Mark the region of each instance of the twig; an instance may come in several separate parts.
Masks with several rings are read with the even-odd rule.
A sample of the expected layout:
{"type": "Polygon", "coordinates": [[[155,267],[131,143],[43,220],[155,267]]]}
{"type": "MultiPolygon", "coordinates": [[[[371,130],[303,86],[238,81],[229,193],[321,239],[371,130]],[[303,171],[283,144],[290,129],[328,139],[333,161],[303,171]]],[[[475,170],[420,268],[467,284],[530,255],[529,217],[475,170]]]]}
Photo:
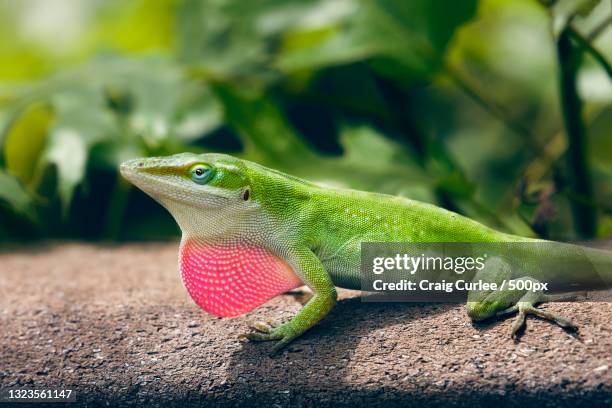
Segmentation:
{"type": "Polygon", "coordinates": [[[595,203],[592,178],[589,164],[586,133],[582,117],[582,104],[577,89],[577,78],[580,61],[580,53],[573,45],[571,39],[573,37],[570,25],[562,30],[556,41],[557,53],[560,74],[559,82],[562,116],[568,139],[568,161],[570,172],[570,186],[580,199],[571,201],[574,223],[577,234],[582,238],[591,238],[595,236],[597,223],[596,213],[587,203],[595,203]]]}
{"type": "Polygon", "coordinates": [[[568,30],[572,37],[579,45],[582,49],[590,54],[602,67],[606,72],[608,76],[612,79],[612,67],[602,54],[592,45],[589,38],[586,38],[580,33],[572,26],[568,26],[568,30]]]}
{"type": "Polygon", "coordinates": [[[599,24],[591,31],[587,37],[588,41],[591,42],[595,40],[606,28],[612,24],[612,14],[611,14],[599,24]]]}

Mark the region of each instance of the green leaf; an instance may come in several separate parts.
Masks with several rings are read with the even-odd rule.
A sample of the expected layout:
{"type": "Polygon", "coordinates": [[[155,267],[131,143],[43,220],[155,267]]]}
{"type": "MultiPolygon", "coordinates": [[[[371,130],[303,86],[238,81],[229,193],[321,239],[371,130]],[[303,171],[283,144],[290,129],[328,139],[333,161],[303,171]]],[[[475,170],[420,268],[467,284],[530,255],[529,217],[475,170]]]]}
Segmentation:
{"type": "Polygon", "coordinates": [[[387,139],[382,135],[373,129],[367,126],[345,126],[342,130],[340,136],[340,141],[345,151],[342,161],[346,164],[350,163],[359,166],[367,166],[367,172],[392,172],[396,171],[404,173],[403,179],[417,180],[422,181],[423,177],[422,171],[418,167],[415,161],[403,146],[387,139]]]}
{"type": "Polygon", "coordinates": [[[49,131],[44,151],[36,171],[36,177],[40,180],[45,179],[44,175],[53,166],[56,172],[56,191],[61,203],[63,218],[68,215],[75,188],[83,182],[90,150],[97,144],[114,137],[120,132],[112,115],[105,107],[105,103],[101,89],[96,89],[90,86],[69,89],[63,89],[54,93],[51,97],[55,107],[57,118],[54,125],[49,131]]]}
{"type": "Polygon", "coordinates": [[[311,152],[289,124],[282,113],[274,103],[266,97],[242,93],[230,87],[217,84],[213,88],[216,95],[223,102],[225,119],[228,124],[234,128],[241,138],[246,150],[247,155],[279,163],[290,161],[295,157],[306,159],[310,158],[311,152]]]}
{"type": "Polygon", "coordinates": [[[449,193],[453,195],[453,197],[465,199],[473,196],[476,190],[476,186],[467,179],[464,174],[455,171],[449,174],[445,177],[440,180],[438,184],[440,188],[449,193]]]}
{"type": "Polygon", "coordinates": [[[386,138],[380,133],[368,126],[345,126],[341,131],[340,140],[346,154],[337,159],[332,159],[328,166],[335,168],[329,173],[337,175],[350,187],[403,196],[428,202],[436,202],[433,193],[434,181],[427,175],[423,171],[405,147],[386,138]]]}
{"type": "Polygon", "coordinates": [[[5,168],[8,173],[19,178],[24,185],[34,188],[33,184],[35,172],[37,166],[46,141],[47,135],[53,121],[54,115],[53,111],[50,105],[46,103],[35,103],[28,106],[17,115],[10,124],[4,138],[3,148],[5,168]]]}
{"type": "Polygon", "coordinates": [[[2,170],[0,170],[0,201],[6,203],[13,212],[26,217],[31,220],[35,218],[34,205],[32,197],[26,190],[16,177],[9,174],[2,170]]]}
{"type": "Polygon", "coordinates": [[[558,0],[552,5],[551,10],[553,21],[553,31],[556,36],[573,20],[578,16],[582,17],[586,17],[597,7],[601,0],[558,0]]]}
{"type": "Polygon", "coordinates": [[[598,237],[604,238],[608,238],[612,237],[612,217],[608,216],[603,216],[598,229],[598,237]]]}
{"type": "Polygon", "coordinates": [[[184,142],[192,142],[213,131],[223,124],[223,108],[217,99],[212,93],[208,87],[197,87],[190,84],[183,94],[183,97],[174,108],[176,112],[174,115],[176,120],[174,128],[174,135],[180,140],[184,142]]]}
{"type": "Polygon", "coordinates": [[[83,180],[89,159],[94,166],[115,173],[120,162],[133,157],[153,154],[164,155],[187,149],[185,142],[197,140],[218,127],[221,120],[221,110],[219,104],[206,85],[188,76],[183,68],[167,58],[126,59],[115,57],[104,57],[69,71],[62,72],[35,85],[23,99],[28,100],[43,100],[49,103],[34,103],[18,116],[6,135],[4,146],[7,170],[35,188],[39,181],[47,180],[44,176],[52,165],[57,171],[57,191],[65,216],[68,211],[75,189],[83,180]]]}
{"type": "Polygon", "coordinates": [[[46,162],[55,166],[57,170],[58,190],[64,216],[67,215],[75,188],[83,180],[87,158],[87,147],[84,139],[80,134],[73,130],[69,129],[56,129],[50,136],[48,145],[44,154],[44,158],[46,162]]]}
{"type": "Polygon", "coordinates": [[[403,147],[386,139],[381,135],[369,127],[346,127],[341,133],[341,142],[347,151],[344,156],[334,158],[317,155],[298,135],[274,101],[265,97],[256,97],[223,85],[217,85],[213,88],[225,107],[225,120],[238,134],[246,148],[244,157],[291,174],[321,183],[381,192],[410,195],[417,191],[413,196],[430,201],[432,183],[417,166],[415,161],[403,147]]]}
{"type": "Polygon", "coordinates": [[[185,2],[179,17],[179,47],[183,60],[199,67],[207,77],[264,83],[278,79],[279,75],[368,60],[381,72],[398,78],[430,76],[440,64],[449,41],[457,27],[471,18],[476,10],[477,0],[466,0],[459,2],[449,2],[445,0],[422,0],[402,1],[380,0],[291,1],[269,0],[256,2],[230,1],[190,0],[185,2]]]}
{"type": "Polygon", "coordinates": [[[593,163],[599,169],[606,172],[612,176],[612,139],[610,136],[610,129],[612,129],[612,108],[608,108],[602,110],[589,124],[588,131],[590,140],[593,163]]]}
{"type": "MultiPolygon", "coordinates": [[[[329,35],[319,37],[320,41],[311,41],[311,45],[306,47],[291,47],[291,41],[277,64],[284,70],[309,69],[364,60],[370,61],[375,69],[384,74],[399,78],[403,76],[426,77],[434,73],[440,65],[449,41],[457,27],[469,20],[475,13],[477,1],[450,2],[442,0],[417,0],[409,1],[373,0],[354,4],[353,11],[328,31],[329,35]]],[[[302,32],[301,35],[317,35],[318,31],[302,32]]]]}

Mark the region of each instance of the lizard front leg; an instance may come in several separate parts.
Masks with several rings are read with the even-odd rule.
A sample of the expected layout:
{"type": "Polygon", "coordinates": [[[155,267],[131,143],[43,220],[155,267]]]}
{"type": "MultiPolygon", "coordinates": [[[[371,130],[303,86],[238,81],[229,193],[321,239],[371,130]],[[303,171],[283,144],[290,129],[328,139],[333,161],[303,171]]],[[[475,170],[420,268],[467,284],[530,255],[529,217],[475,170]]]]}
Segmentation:
{"type": "Polygon", "coordinates": [[[258,322],[253,326],[256,331],[245,335],[249,340],[258,341],[278,340],[273,349],[273,353],[278,351],[312,327],[327,315],[336,303],[337,296],[335,287],[329,275],[321,262],[311,250],[305,247],[291,251],[291,262],[296,272],[313,292],[313,296],[292,320],[281,325],[274,327],[258,322]]]}
{"type": "MultiPolygon", "coordinates": [[[[537,309],[536,306],[541,303],[552,300],[552,296],[546,295],[540,290],[499,289],[491,290],[469,291],[466,310],[470,318],[474,321],[481,321],[495,316],[499,317],[516,312],[519,312],[511,328],[511,337],[516,339],[519,332],[524,328],[527,315],[532,315],[549,321],[569,330],[577,330],[576,326],[567,318],[537,309]]],[[[533,284],[540,283],[535,279],[528,276],[512,279],[513,275],[509,264],[500,258],[494,258],[487,261],[485,268],[477,273],[473,280],[491,283],[496,283],[499,287],[505,280],[507,285],[521,281],[529,281],[533,284]]],[[[529,287],[530,285],[523,285],[523,287],[529,287]]],[[[537,287],[536,284],[530,287],[537,287]]]]}

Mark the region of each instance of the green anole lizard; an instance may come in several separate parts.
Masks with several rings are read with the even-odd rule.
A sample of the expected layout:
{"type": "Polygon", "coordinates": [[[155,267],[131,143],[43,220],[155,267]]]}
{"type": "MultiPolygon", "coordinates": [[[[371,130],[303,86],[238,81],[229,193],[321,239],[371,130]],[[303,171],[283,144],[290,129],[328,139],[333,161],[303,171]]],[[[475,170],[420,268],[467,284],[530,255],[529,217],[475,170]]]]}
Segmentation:
{"type": "MultiPolygon", "coordinates": [[[[229,155],[184,153],[172,156],[131,160],[120,165],[122,175],[165,207],[174,217],[182,231],[179,259],[179,267],[184,284],[194,301],[205,310],[218,316],[236,316],[247,313],[273,297],[306,284],[314,294],[292,320],[279,326],[256,322],[247,337],[254,341],[278,340],[273,350],[279,350],[315,325],[330,312],[336,302],[336,287],[360,289],[360,246],[362,242],[541,242],[537,240],[498,232],[471,219],[432,205],[394,196],[321,186],[229,155]]],[[[476,321],[514,312],[519,313],[512,327],[513,336],[524,326],[526,315],[534,315],[569,329],[576,328],[570,320],[536,308],[536,304],[547,300],[542,291],[514,290],[479,290],[468,293],[466,309],[470,318],[476,321]]],[[[552,243],[553,253],[525,252],[522,257],[533,264],[553,259],[566,263],[586,250],[606,285],[612,281],[612,253],[560,243],[552,243]]],[[[505,279],[537,281],[551,276],[539,276],[535,270],[510,270],[494,259],[482,273],[495,282],[505,279]]],[[[553,279],[560,281],[577,278],[557,275],[553,279]]],[[[587,284],[594,278],[586,274],[582,280],[587,284]]]]}

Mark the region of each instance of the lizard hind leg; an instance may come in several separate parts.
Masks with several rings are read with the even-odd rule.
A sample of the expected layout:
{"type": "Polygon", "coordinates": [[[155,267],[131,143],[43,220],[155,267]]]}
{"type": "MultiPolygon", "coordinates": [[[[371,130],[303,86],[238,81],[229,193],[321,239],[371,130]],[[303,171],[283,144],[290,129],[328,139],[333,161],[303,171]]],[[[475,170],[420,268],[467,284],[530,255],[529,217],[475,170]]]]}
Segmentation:
{"type": "Polygon", "coordinates": [[[499,289],[484,291],[471,291],[468,295],[468,301],[466,305],[466,310],[470,318],[474,321],[480,321],[494,317],[500,317],[515,313],[518,313],[511,328],[511,337],[517,339],[520,332],[524,329],[527,315],[531,315],[554,323],[567,330],[577,331],[577,328],[570,319],[535,308],[538,304],[548,301],[553,300],[553,296],[545,295],[540,289],[530,290],[516,288],[537,288],[539,281],[533,278],[526,276],[515,279],[510,279],[512,275],[510,266],[500,258],[490,260],[482,271],[476,274],[474,281],[480,280],[498,285],[499,289]]]}
{"type": "MultiPolygon", "coordinates": [[[[469,290],[467,302],[465,308],[468,315],[473,321],[482,321],[494,316],[498,311],[506,309],[514,305],[517,298],[514,294],[505,292],[501,293],[491,289],[469,290]]],[[[476,282],[480,281],[492,284],[501,285],[504,280],[510,279],[512,275],[510,265],[501,258],[495,257],[487,260],[483,269],[477,272],[472,281],[476,282]]]]}

